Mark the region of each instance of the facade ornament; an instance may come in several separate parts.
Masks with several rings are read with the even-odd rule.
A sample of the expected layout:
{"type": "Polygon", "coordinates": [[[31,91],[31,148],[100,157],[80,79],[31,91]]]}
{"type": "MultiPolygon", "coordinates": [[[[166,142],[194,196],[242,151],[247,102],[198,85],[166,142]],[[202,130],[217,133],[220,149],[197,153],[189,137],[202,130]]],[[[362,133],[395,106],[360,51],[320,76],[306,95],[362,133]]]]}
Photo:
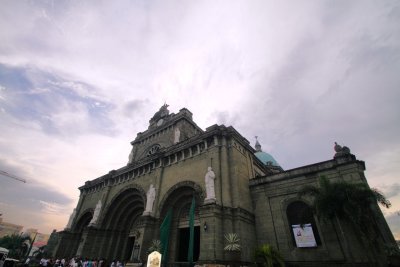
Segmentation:
{"type": "Polygon", "coordinates": [[[208,203],[214,202],[216,201],[215,192],[215,188],[214,181],[216,178],[215,174],[210,166],[209,168],[208,166],[208,170],[205,176],[206,194],[205,202],[208,203]]]}
{"type": "Polygon", "coordinates": [[[133,161],[133,151],[134,153],[133,149],[134,151],[133,147],[129,155],[128,160],[128,164],[132,163],[133,161]]]}
{"type": "Polygon", "coordinates": [[[98,203],[96,205],[92,219],[89,224],[89,226],[92,226],[97,224],[98,218],[101,210],[102,204],[101,205],[101,200],[99,199],[98,203]]]}
{"type": "Polygon", "coordinates": [[[180,140],[180,131],[178,127],[175,128],[174,137],[174,144],[178,143],[180,140]]]}
{"type": "Polygon", "coordinates": [[[153,210],[153,205],[155,200],[156,192],[155,187],[151,184],[147,193],[147,198],[145,210],[143,214],[143,215],[147,215],[151,213],[153,210]]]}
{"type": "Polygon", "coordinates": [[[65,228],[67,231],[67,229],[71,229],[72,223],[75,217],[76,213],[76,208],[74,208],[72,214],[70,215],[69,220],[65,228]]]}
{"type": "Polygon", "coordinates": [[[350,155],[351,155],[350,149],[346,146],[341,146],[336,142],[335,141],[334,149],[336,153],[335,152],[334,158],[350,155]]]}
{"type": "Polygon", "coordinates": [[[131,151],[128,157],[128,164],[130,164],[134,162],[134,157],[135,159],[137,149],[137,145],[135,144],[133,144],[132,147],[131,151]]]}
{"type": "Polygon", "coordinates": [[[165,103],[154,115],[150,120],[150,125],[156,124],[160,121],[161,121],[159,125],[157,126],[160,126],[163,122],[163,118],[169,115],[168,105],[165,103]]]}

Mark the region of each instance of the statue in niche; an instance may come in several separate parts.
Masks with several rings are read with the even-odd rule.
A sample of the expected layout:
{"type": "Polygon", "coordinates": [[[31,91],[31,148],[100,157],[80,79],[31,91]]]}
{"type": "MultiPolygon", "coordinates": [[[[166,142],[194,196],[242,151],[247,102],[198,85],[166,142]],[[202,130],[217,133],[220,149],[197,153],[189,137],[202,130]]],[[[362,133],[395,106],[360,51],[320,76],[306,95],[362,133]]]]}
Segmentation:
{"type": "Polygon", "coordinates": [[[133,145],[133,146],[130,153],[128,158],[129,160],[128,159],[128,164],[133,163],[133,161],[136,151],[136,145],[133,145]]]}
{"type": "Polygon", "coordinates": [[[145,209],[144,214],[148,214],[152,212],[153,210],[153,205],[155,200],[156,192],[155,187],[151,184],[147,193],[147,200],[145,209]]]}
{"type": "Polygon", "coordinates": [[[69,220],[65,228],[66,229],[70,229],[72,225],[72,223],[75,217],[76,213],[76,208],[74,208],[72,213],[69,218],[69,220]]]}
{"type": "Polygon", "coordinates": [[[133,159],[133,149],[132,149],[129,155],[128,159],[128,163],[132,163],[133,159]]]}
{"type": "Polygon", "coordinates": [[[206,200],[213,201],[211,200],[215,201],[215,190],[214,181],[216,177],[211,167],[208,167],[208,170],[205,176],[206,194],[206,199],[204,200],[208,201],[206,200]]]}
{"type": "Polygon", "coordinates": [[[178,143],[180,140],[180,131],[178,127],[175,128],[174,137],[174,144],[178,143]]]}
{"type": "Polygon", "coordinates": [[[101,200],[99,199],[98,203],[96,205],[92,219],[89,224],[90,225],[94,225],[96,224],[101,210],[102,204],[101,205],[101,200]]]}

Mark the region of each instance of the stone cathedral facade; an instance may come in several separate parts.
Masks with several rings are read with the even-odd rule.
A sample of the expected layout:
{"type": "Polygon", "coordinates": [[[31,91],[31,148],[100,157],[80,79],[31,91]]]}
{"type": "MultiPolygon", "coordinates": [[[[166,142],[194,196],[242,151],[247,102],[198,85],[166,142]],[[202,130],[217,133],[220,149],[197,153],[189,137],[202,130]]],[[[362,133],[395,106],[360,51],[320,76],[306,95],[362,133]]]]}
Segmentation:
{"type": "MultiPolygon", "coordinates": [[[[309,219],[307,228],[301,228],[308,241],[299,241],[294,226],[304,222],[299,221],[298,210],[310,208],[309,200],[299,198],[297,192],[306,184],[316,185],[318,177],[323,175],[334,181],[341,180],[367,183],[364,173],[365,165],[347,150],[337,152],[333,159],[289,170],[283,170],[272,156],[262,151],[261,146],[257,140],[255,150],[246,139],[231,126],[213,125],[203,130],[196,125],[189,110],[184,108],[175,114],[170,112],[165,104],[150,120],[147,130],[137,134],[135,140],[131,142],[132,148],[127,165],[87,182],[79,188],[80,198],[65,230],[57,233],[59,239],[54,251],[55,257],[80,257],[115,259],[127,262],[144,262],[147,257],[147,251],[153,239],[159,239],[161,225],[168,211],[172,209],[172,217],[168,250],[168,264],[175,264],[187,262],[189,231],[189,210],[194,195],[195,200],[194,259],[198,264],[223,264],[231,260],[229,252],[224,250],[226,243],[224,234],[235,233],[239,236],[241,248],[239,260],[246,266],[253,262],[254,249],[261,244],[271,244],[279,250],[287,263],[296,266],[335,266],[365,264],[368,260],[365,249],[348,224],[339,221],[323,223],[313,214],[309,219]],[[213,187],[206,187],[205,178],[211,170],[214,176],[213,187]],[[338,233],[339,224],[352,246],[345,246],[344,236],[338,233]],[[209,198],[210,189],[215,196],[209,198]]],[[[380,210],[376,207],[379,220],[379,246],[396,243],[380,210]]],[[[377,261],[385,261],[384,253],[377,261]]]]}

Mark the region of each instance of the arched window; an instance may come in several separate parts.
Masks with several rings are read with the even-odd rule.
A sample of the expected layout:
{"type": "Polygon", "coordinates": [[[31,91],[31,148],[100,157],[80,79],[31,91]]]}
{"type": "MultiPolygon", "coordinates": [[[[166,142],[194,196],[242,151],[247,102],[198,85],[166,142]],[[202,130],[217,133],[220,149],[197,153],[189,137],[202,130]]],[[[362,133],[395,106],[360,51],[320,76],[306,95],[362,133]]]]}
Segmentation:
{"type": "Polygon", "coordinates": [[[286,212],[289,224],[290,232],[292,237],[293,245],[299,247],[315,247],[322,244],[320,238],[312,210],[307,204],[301,201],[295,201],[288,205],[286,212]]]}

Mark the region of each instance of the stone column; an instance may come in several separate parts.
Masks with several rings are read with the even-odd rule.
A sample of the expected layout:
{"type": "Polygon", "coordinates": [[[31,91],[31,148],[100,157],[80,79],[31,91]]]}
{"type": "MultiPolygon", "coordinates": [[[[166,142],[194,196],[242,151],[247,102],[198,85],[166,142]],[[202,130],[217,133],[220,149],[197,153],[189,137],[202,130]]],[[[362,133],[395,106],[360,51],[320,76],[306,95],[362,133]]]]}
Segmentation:
{"type": "Polygon", "coordinates": [[[140,246],[139,259],[143,262],[147,260],[147,250],[150,246],[153,239],[158,239],[159,233],[159,224],[157,219],[151,216],[145,215],[146,216],[141,216],[140,221],[137,226],[137,230],[141,232],[141,238],[136,242],[138,242],[140,246]]]}

